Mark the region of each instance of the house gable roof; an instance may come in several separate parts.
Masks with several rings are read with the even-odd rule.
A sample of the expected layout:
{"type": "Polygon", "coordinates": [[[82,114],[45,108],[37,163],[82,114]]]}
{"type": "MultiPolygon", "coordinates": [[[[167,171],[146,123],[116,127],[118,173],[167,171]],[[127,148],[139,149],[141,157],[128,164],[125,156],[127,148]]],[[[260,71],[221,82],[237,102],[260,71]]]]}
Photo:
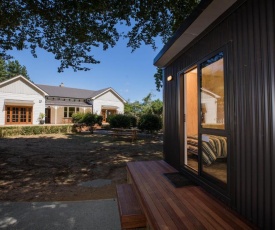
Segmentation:
{"type": "Polygon", "coordinates": [[[94,99],[93,100],[97,98],[110,91],[116,95],[123,103],[126,103],[126,100],[121,97],[115,90],[110,87],[110,88],[103,89],[98,91],[96,91],[96,95],[90,98],[94,99]]]}
{"type": "Polygon", "coordinates": [[[177,56],[181,54],[182,50],[185,48],[201,34],[218,18],[235,3],[238,1],[236,0],[202,0],[200,3],[190,16],[185,20],[180,28],[176,31],[174,35],[162,49],[157,55],[154,60],[154,65],[161,68],[165,67],[173,61],[177,56]]]}
{"type": "Polygon", "coordinates": [[[220,96],[216,94],[211,91],[204,88],[201,88],[202,92],[203,92],[212,97],[217,99],[222,97],[220,97],[220,96]]]}
{"type": "Polygon", "coordinates": [[[36,91],[44,96],[45,96],[49,95],[44,90],[40,88],[36,85],[23,76],[21,75],[19,75],[17,76],[7,80],[0,83],[0,89],[3,85],[4,86],[11,84],[16,81],[18,81],[18,80],[23,82],[27,85],[32,88],[36,91]]]}

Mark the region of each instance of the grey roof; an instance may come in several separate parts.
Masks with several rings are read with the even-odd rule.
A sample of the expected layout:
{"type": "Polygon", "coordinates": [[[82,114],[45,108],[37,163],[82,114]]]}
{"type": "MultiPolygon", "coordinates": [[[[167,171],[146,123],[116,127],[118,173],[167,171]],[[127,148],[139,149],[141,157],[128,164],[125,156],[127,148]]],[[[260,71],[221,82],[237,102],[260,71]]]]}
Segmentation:
{"type": "Polygon", "coordinates": [[[59,97],[72,98],[79,98],[81,99],[92,98],[100,94],[110,88],[106,88],[101,90],[96,91],[83,89],[71,88],[62,86],[53,86],[37,84],[35,85],[39,87],[39,88],[48,93],[49,96],[59,97]]]}
{"type": "Polygon", "coordinates": [[[45,101],[46,106],[67,106],[84,107],[92,107],[92,105],[82,101],[82,102],[69,101],[55,100],[50,100],[46,99],[46,103],[45,101]]]}

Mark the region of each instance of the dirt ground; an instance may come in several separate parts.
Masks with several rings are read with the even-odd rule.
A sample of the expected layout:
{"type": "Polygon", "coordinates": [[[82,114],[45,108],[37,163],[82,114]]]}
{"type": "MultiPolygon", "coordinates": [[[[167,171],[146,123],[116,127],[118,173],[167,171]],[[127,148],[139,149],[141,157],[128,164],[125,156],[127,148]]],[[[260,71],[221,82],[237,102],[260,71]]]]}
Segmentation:
{"type": "Polygon", "coordinates": [[[162,159],[162,135],[138,135],[138,140],[132,142],[131,138],[123,137],[113,137],[106,131],[97,131],[93,134],[87,133],[62,135],[64,134],[39,135],[35,136],[21,136],[6,138],[0,138],[0,201],[70,201],[100,199],[112,198],[116,196],[115,191],[115,184],[126,183],[126,162],[130,161],[153,160],[157,160],[162,159]],[[106,179],[111,180],[111,184],[100,187],[87,187],[79,184],[82,182],[92,181],[98,179],[106,179]]]}

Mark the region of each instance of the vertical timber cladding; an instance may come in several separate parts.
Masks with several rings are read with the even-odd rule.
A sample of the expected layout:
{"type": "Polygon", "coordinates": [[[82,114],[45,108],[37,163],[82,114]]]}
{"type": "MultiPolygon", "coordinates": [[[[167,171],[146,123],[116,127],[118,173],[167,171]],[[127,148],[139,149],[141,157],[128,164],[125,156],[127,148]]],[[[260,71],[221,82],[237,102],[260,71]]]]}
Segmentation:
{"type": "Polygon", "coordinates": [[[175,78],[180,71],[195,64],[209,54],[224,46],[228,47],[228,63],[226,64],[227,86],[229,93],[228,108],[230,117],[231,147],[230,153],[231,175],[231,206],[246,218],[264,229],[275,229],[275,101],[275,74],[274,65],[275,61],[274,32],[274,20],[275,4],[273,0],[247,0],[216,26],[202,37],[164,70],[164,86],[165,126],[164,149],[165,159],[174,166],[178,168],[180,159],[178,128],[179,121],[178,110],[177,81],[167,82],[166,77],[171,75],[175,78]]]}
{"type": "Polygon", "coordinates": [[[177,102],[177,82],[176,77],[177,73],[172,71],[168,72],[165,69],[163,81],[165,83],[163,84],[164,90],[163,89],[164,94],[163,98],[164,110],[164,143],[168,143],[163,145],[164,158],[166,162],[167,162],[177,169],[181,168],[180,167],[180,156],[178,152],[180,145],[179,146],[178,129],[178,123],[177,102]],[[167,77],[171,75],[173,80],[167,82],[167,77]]]}

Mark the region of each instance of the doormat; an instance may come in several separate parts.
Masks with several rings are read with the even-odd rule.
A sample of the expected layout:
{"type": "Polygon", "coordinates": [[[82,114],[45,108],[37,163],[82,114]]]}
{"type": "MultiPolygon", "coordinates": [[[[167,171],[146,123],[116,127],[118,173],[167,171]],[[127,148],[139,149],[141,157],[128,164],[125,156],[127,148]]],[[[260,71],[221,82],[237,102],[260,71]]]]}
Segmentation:
{"type": "Polygon", "coordinates": [[[164,173],[163,175],[177,188],[185,186],[196,186],[196,184],[184,176],[183,174],[179,173],[164,173]]]}

